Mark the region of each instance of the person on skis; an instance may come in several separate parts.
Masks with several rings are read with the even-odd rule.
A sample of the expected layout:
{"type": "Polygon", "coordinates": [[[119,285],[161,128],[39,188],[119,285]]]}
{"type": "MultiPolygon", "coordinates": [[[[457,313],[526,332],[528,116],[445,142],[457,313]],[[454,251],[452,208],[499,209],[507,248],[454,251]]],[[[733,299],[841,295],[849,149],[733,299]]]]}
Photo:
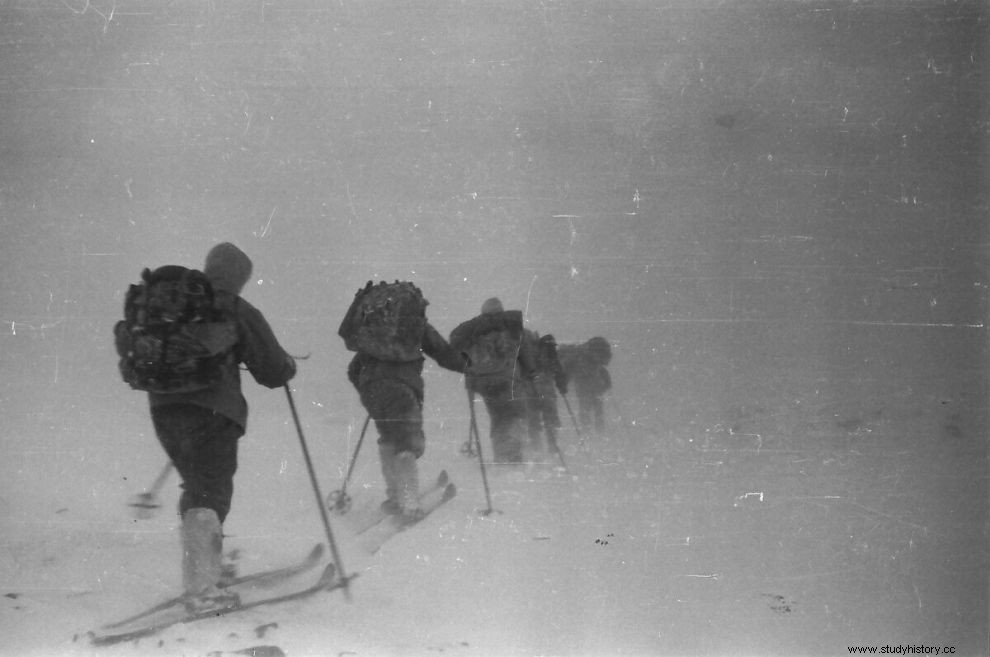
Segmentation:
{"type": "Polygon", "coordinates": [[[476,392],[483,398],[490,420],[490,436],[495,462],[503,464],[523,463],[523,452],[527,402],[532,390],[531,382],[535,374],[535,362],[529,341],[525,340],[521,310],[505,311],[500,300],[493,297],[484,302],[479,315],[461,324],[451,333],[450,343],[465,359],[465,383],[472,401],[476,392]]]}
{"type": "Polygon", "coordinates": [[[604,337],[596,336],[583,343],[570,345],[560,345],[558,349],[559,358],[563,369],[573,384],[577,397],[579,410],[578,415],[579,421],[584,430],[589,432],[593,429],[600,435],[605,431],[604,396],[612,387],[612,381],[608,368],[612,356],[611,345],[604,337]]]}
{"type": "Polygon", "coordinates": [[[349,363],[347,377],[359,394],[362,405],[374,421],[379,437],[377,441],[381,468],[386,488],[386,498],[380,507],[389,515],[400,515],[403,520],[414,521],[422,517],[419,501],[419,479],[417,461],[424,453],[426,440],[423,428],[424,381],[422,377],[425,355],[447,370],[463,373],[464,364],[461,357],[426,319],[425,308],[428,304],[418,288],[410,282],[381,283],[374,285],[370,282],[357,293],[338,331],[349,349],[357,352],[349,363]]]}
{"type": "MultiPolygon", "coordinates": [[[[222,571],[222,527],[231,507],[239,439],[245,432],[249,410],[241,389],[239,364],[244,363],[256,382],[269,388],[281,387],[295,376],[296,362],[280,345],[262,313],[239,295],[252,273],[252,262],[239,248],[229,243],[219,243],[208,252],[203,271],[212,287],[212,305],[230,325],[231,344],[217,365],[218,377],[212,385],[189,392],[148,392],[151,418],[158,440],[181,477],[181,493],[178,506],[182,547],[182,572],[185,606],[190,613],[235,607],[239,604],[238,596],[219,587],[222,571]]],[[[115,329],[119,353],[128,336],[115,329]]]]}
{"type": "Polygon", "coordinates": [[[552,333],[540,336],[535,331],[526,331],[527,338],[530,342],[535,359],[536,371],[531,383],[532,388],[527,407],[530,449],[537,454],[543,453],[543,444],[541,438],[541,429],[546,433],[546,446],[552,455],[560,451],[557,442],[557,431],[561,426],[558,410],[558,390],[561,395],[566,395],[568,390],[568,378],[558,358],[556,341],[552,333]]]}

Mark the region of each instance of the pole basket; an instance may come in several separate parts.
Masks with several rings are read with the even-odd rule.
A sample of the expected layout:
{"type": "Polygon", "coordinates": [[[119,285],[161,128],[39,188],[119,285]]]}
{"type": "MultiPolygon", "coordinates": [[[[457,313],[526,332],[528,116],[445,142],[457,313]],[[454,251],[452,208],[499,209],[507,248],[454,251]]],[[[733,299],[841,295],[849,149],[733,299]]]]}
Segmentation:
{"type": "Polygon", "coordinates": [[[352,498],[343,489],[339,489],[331,492],[327,497],[327,507],[332,511],[342,514],[348,513],[352,506],[352,498]]]}

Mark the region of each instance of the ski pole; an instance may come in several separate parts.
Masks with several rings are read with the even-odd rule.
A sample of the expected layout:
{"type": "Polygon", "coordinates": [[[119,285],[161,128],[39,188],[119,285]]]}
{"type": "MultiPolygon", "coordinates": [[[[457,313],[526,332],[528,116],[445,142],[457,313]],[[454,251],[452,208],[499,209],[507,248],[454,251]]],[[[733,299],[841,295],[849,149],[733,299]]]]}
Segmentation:
{"type": "Polygon", "coordinates": [[[297,431],[301,447],[313,489],[335,565],[340,575],[345,597],[350,602],[349,582],[350,577],[345,574],[340,556],[332,531],[317,480],[294,401],[289,384],[285,382],[284,387],[291,412],[297,431]]]}
{"type": "Polygon", "coordinates": [[[471,457],[475,456],[474,443],[474,438],[471,426],[469,423],[469,429],[468,436],[467,440],[463,443],[459,451],[466,456],[471,457]]]}
{"type": "Polygon", "coordinates": [[[561,449],[555,445],[554,448],[556,452],[561,463],[562,468],[565,472],[570,473],[568,468],[561,449]]]}
{"type": "Polygon", "coordinates": [[[137,518],[142,519],[147,519],[151,517],[157,509],[161,506],[157,498],[159,493],[165,482],[168,478],[174,466],[170,459],[165,465],[148,490],[140,494],[136,495],[129,505],[137,510],[134,513],[137,518]]]}
{"type": "Polygon", "coordinates": [[[473,402],[474,402],[474,396],[472,391],[468,389],[467,393],[469,402],[470,418],[470,429],[469,433],[473,432],[474,438],[476,444],[483,484],[486,498],[487,508],[481,515],[487,515],[492,514],[493,510],[487,476],[483,458],[479,432],[477,427],[476,418],[473,402]]]}
{"type": "Polygon", "coordinates": [[[341,513],[346,513],[350,508],[351,504],[351,500],[346,492],[346,488],[354,468],[371,418],[369,413],[364,421],[360,436],[354,451],[343,483],[341,489],[331,492],[327,499],[328,507],[335,508],[341,513]]]}
{"type": "Polygon", "coordinates": [[[467,440],[461,445],[460,452],[466,456],[471,457],[475,456],[474,441],[474,436],[472,428],[469,423],[469,430],[467,440]]]}
{"type": "Polygon", "coordinates": [[[565,405],[571,418],[576,432],[580,441],[583,443],[584,437],[578,425],[577,421],[570,404],[568,399],[566,395],[561,395],[565,403],[565,405]]]}
{"type": "MultiPolygon", "coordinates": [[[[553,451],[556,453],[560,461],[561,465],[565,472],[569,472],[564,456],[562,451],[558,445],[555,437],[553,437],[553,441],[551,446],[553,451]]],[[[548,438],[553,436],[548,430],[548,438]]]]}

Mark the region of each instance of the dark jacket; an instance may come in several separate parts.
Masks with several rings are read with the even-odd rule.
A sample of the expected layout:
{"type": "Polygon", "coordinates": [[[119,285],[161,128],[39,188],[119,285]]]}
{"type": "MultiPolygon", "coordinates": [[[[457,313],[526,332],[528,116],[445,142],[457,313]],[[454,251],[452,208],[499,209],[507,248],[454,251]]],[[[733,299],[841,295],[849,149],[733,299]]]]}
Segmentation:
{"type": "Polygon", "coordinates": [[[219,289],[215,296],[215,306],[234,319],[237,326],[238,340],[231,359],[224,365],[221,382],[213,388],[192,393],[172,394],[162,394],[148,393],[151,408],[175,404],[188,404],[207,408],[232,420],[245,430],[247,426],[248,407],[241,390],[239,363],[244,363],[256,382],[269,388],[278,388],[293,378],[296,372],[295,362],[281,347],[263,315],[248,302],[236,295],[219,289]]]}
{"type": "MultiPolygon", "coordinates": [[[[424,383],[422,377],[424,358],[403,362],[382,360],[359,352],[353,358],[348,367],[348,380],[358,389],[372,381],[387,379],[402,381],[413,389],[421,403],[424,393],[424,383]]],[[[443,368],[460,373],[464,371],[464,361],[460,354],[452,349],[448,343],[436,329],[427,323],[423,333],[421,348],[423,354],[432,358],[443,368]]]]}
{"type": "Polygon", "coordinates": [[[258,383],[269,388],[280,387],[293,378],[296,372],[295,360],[281,348],[263,314],[238,295],[251,276],[253,266],[249,257],[233,244],[225,242],[213,247],[207,255],[203,272],[211,282],[215,292],[214,305],[235,321],[237,329],[237,341],[231,357],[224,367],[222,378],[219,384],[207,390],[178,394],[148,394],[151,408],[176,404],[189,404],[209,409],[230,419],[246,430],[248,409],[241,391],[239,364],[243,362],[258,383]]]}
{"type": "Polygon", "coordinates": [[[562,367],[578,396],[599,396],[611,389],[612,383],[610,375],[600,356],[589,349],[586,343],[572,345],[558,345],[557,352],[562,367]]]}

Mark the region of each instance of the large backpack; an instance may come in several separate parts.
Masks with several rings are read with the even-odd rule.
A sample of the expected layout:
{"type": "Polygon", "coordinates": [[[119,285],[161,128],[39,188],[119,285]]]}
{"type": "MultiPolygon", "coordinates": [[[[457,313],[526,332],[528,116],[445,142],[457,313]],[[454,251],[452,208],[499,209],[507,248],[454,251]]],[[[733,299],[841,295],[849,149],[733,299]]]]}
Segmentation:
{"type": "Polygon", "coordinates": [[[523,335],[521,311],[503,311],[498,313],[483,314],[456,327],[451,335],[451,346],[462,353],[466,359],[465,374],[479,376],[496,374],[510,375],[516,368],[523,335]]]}
{"type": "Polygon", "coordinates": [[[481,375],[507,372],[513,370],[519,349],[519,340],[513,340],[508,331],[500,330],[490,332],[477,338],[465,351],[468,360],[464,372],[475,375],[481,375]]]}
{"type": "Polygon", "coordinates": [[[406,362],[421,358],[421,345],[427,322],[425,312],[428,303],[414,283],[396,281],[392,283],[380,282],[376,285],[369,281],[365,287],[358,291],[338,331],[348,350],[366,354],[383,361],[406,362]]]}
{"type": "Polygon", "coordinates": [[[164,266],[153,271],[146,269],[142,272],[140,284],[131,284],[125,297],[124,316],[114,327],[121,376],[132,388],[160,394],[193,392],[214,387],[221,378],[223,367],[230,359],[237,340],[236,324],[215,307],[212,284],[202,272],[180,266],[164,266]]]}

